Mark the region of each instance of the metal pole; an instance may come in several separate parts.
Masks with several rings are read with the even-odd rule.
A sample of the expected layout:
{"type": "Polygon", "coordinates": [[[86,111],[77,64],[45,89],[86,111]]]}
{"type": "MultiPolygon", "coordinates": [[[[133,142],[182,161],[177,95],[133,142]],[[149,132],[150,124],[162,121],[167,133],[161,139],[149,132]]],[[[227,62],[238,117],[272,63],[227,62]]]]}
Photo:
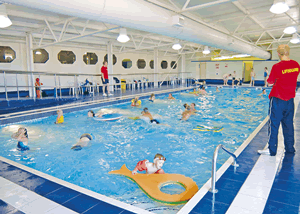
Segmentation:
{"type": "Polygon", "coordinates": [[[91,77],[92,81],[91,92],[93,89],[93,97],[94,95],[94,87],[93,76],[91,77]]]}
{"type": "Polygon", "coordinates": [[[42,87],[40,75],[39,76],[40,84],[39,88],[40,86],[40,97],[42,100],[42,87]]]}
{"type": "Polygon", "coordinates": [[[18,81],[18,75],[16,73],[16,83],[17,89],[18,101],[20,97],[19,98],[19,94],[18,81]]]}
{"type": "Polygon", "coordinates": [[[76,79],[76,75],[74,75],[74,90],[73,97],[75,94],[77,98],[77,88],[76,79]]]}
{"type": "Polygon", "coordinates": [[[76,99],[78,96],[78,92],[77,94],[78,90],[78,76],[75,75],[76,81],[76,88],[74,89],[77,89],[76,92],[77,90],[76,95],[76,99]]]}
{"type": "Polygon", "coordinates": [[[5,92],[6,100],[8,101],[7,87],[6,76],[6,74],[4,70],[3,72],[4,80],[5,92]]]}
{"type": "Polygon", "coordinates": [[[59,83],[60,95],[60,99],[62,97],[61,94],[62,94],[61,89],[61,85],[60,76],[58,77],[59,79],[59,83]]]}
{"type": "Polygon", "coordinates": [[[55,97],[57,100],[57,85],[56,74],[54,75],[55,79],[55,97]]]}
{"type": "Polygon", "coordinates": [[[34,80],[33,73],[31,73],[31,77],[32,87],[32,92],[34,100],[35,102],[36,99],[35,86],[34,80]]]}

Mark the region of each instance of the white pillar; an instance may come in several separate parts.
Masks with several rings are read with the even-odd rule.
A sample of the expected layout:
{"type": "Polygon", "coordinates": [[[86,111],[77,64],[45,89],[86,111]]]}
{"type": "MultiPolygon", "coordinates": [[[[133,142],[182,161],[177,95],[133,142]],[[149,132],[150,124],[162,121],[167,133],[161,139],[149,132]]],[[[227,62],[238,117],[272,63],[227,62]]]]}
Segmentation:
{"type": "MultiPolygon", "coordinates": [[[[26,34],[26,43],[27,61],[27,71],[34,71],[34,67],[33,50],[33,45],[32,34],[26,34]]],[[[28,86],[33,86],[29,88],[29,96],[34,98],[35,100],[36,95],[34,85],[35,84],[33,74],[29,74],[28,77],[28,86]]]]}
{"type": "Polygon", "coordinates": [[[185,62],[185,54],[182,54],[181,57],[181,75],[182,83],[185,83],[185,80],[187,77],[185,73],[185,67],[186,69],[185,62]]]}
{"type": "MultiPolygon", "coordinates": [[[[108,42],[107,47],[107,53],[108,67],[107,65],[108,70],[108,74],[113,74],[113,51],[112,42],[108,42]]],[[[113,80],[113,76],[109,76],[109,80],[110,86],[108,90],[113,91],[113,84],[114,84],[113,80]]]]}
{"type": "Polygon", "coordinates": [[[154,87],[158,87],[158,73],[157,75],[159,66],[158,57],[158,49],[156,48],[154,48],[154,80],[153,78],[154,83],[154,87]]]}

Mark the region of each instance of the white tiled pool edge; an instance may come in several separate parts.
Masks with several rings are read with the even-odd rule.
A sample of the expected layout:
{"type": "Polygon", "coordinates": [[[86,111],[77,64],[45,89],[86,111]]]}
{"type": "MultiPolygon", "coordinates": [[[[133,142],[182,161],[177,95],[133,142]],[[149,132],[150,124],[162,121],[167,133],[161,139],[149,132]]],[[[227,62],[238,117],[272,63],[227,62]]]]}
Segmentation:
{"type": "MultiPolygon", "coordinates": [[[[279,165],[283,157],[284,151],[284,141],[282,131],[282,126],[279,130],[278,141],[278,147],[276,156],[261,155],[257,161],[255,165],[235,198],[226,213],[227,214],[233,214],[240,213],[238,214],[249,213],[263,213],[266,203],[274,181],[279,165]]],[[[299,98],[295,98],[295,115],[298,108],[299,98]]],[[[267,145],[264,147],[267,148],[267,145]]]]}
{"type": "MultiPolygon", "coordinates": [[[[211,187],[211,177],[195,195],[195,196],[186,203],[180,210],[177,214],[186,214],[190,212],[198,203],[205,195],[211,187]]],[[[244,142],[234,153],[238,158],[240,154],[248,145],[256,135],[262,128],[266,123],[268,121],[269,117],[267,116],[261,123],[249,136],[244,142]]],[[[233,162],[233,158],[231,156],[220,168],[217,172],[216,181],[223,175],[228,168],[233,162]]]]}

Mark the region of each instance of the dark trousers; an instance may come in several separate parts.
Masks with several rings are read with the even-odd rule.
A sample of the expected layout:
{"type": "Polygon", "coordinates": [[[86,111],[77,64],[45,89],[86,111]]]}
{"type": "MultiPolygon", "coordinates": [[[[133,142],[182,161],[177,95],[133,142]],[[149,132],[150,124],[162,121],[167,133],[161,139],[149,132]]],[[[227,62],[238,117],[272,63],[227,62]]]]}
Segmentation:
{"type": "Polygon", "coordinates": [[[268,141],[270,153],[271,157],[272,156],[276,155],[277,151],[278,139],[278,130],[281,122],[282,126],[284,139],[285,151],[288,153],[293,153],[295,152],[294,145],[294,127],[293,123],[294,113],[294,98],[291,99],[287,101],[285,101],[275,97],[271,97],[270,101],[269,110],[269,118],[270,116],[268,127],[269,143],[268,141]]]}

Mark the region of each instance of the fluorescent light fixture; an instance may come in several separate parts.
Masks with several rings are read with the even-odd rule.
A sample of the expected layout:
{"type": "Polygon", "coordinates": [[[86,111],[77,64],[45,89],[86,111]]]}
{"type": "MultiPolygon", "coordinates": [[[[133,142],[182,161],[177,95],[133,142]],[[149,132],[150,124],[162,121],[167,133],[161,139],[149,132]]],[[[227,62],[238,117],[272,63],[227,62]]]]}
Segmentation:
{"type": "Polygon", "coordinates": [[[286,12],[290,9],[288,5],[286,4],[285,0],[275,0],[273,4],[270,9],[270,12],[277,14],[285,13],[286,12]]]}
{"type": "Polygon", "coordinates": [[[202,53],[205,54],[209,54],[210,53],[210,49],[209,51],[208,46],[205,46],[205,47],[202,53]]]}
{"type": "Polygon", "coordinates": [[[36,51],[35,54],[39,55],[43,54],[39,51],[36,51]]]}
{"type": "Polygon", "coordinates": [[[234,57],[231,56],[223,56],[214,58],[215,59],[223,60],[224,59],[230,59],[234,57]]]}
{"type": "Polygon", "coordinates": [[[297,34],[295,34],[297,33],[293,34],[292,39],[290,41],[291,43],[296,44],[300,42],[300,40],[297,34]]]}
{"type": "Polygon", "coordinates": [[[12,26],[12,23],[10,19],[8,17],[6,12],[6,8],[5,4],[1,4],[3,5],[0,5],[0,28],[5,28],[10,26],[11,24],[12,26]]]}
{"type": "Polygon", "coordinates": [[[295,27],[294,26],[290,26],[290,27],[285,28],[283,32],[286,34],[293,34],[297,31],[295,27]]]}
{"type": "Polygon", "coordinates": [[[175,44],[171,47],[175,50],[178,50],[182,48],[182,46],[178,43],[175,44]]]}
{"type": "Polygon", "coordinates": [[[122,43],[125,43],[129,41],[130,39],[127,35],[126,28],[120,28],[120,32],[118,37],[117,40],[122,43]]]}

